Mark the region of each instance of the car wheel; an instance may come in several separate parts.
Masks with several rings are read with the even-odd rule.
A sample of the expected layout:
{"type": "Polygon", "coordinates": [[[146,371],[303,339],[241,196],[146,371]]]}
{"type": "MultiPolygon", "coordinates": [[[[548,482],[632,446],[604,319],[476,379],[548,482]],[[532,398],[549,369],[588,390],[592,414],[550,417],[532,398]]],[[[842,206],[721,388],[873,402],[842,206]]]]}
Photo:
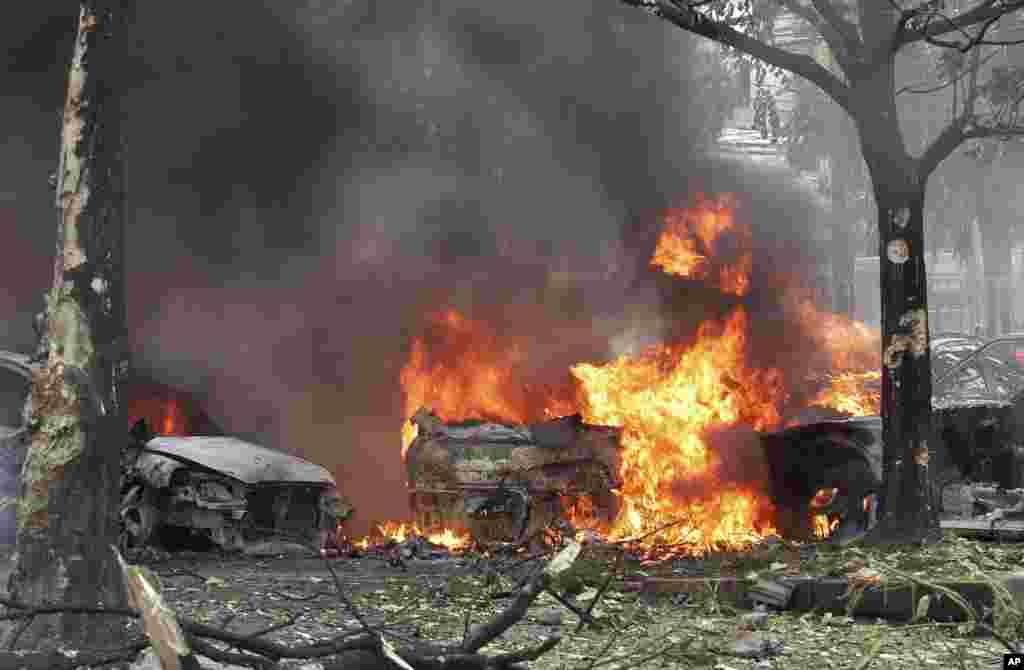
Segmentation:
{"type": "Polygon", "coordinates": [[[834,538],[841,539],[856,535],[868,530],[870,519],[869,509],[865,508],[869,496],[876,492],[874,477],[867,462],[859,458],[853,458],[824,471],[821,489],[835,488],[837,492],[831,504],[817,511],[837,515],[841,521],[833,533],[834,538]]]}
{"type": "Polygon", "coordinates": [[[151,541],[156,528],[158,519],[158,510],[153,501],[154,497],[148,486],[137,484],[130,488],[122,498],[120,513],[120,524],[119,547],[123,553],[129,552],[140,549],[151,541]]]}

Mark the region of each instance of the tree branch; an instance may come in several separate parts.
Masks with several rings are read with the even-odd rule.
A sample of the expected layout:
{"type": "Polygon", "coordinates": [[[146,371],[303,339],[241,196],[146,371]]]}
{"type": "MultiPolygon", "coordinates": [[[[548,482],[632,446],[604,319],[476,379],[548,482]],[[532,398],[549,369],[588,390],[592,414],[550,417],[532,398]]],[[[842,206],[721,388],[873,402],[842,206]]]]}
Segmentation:
{"type": "Polygon", "coordinates": [[[515,623],[522,619],[532,602],[549,586],[551,579],[569,568],[580,552],[580,544],[572,542],[557,554],[543,569],[538,571],[519,592],[509,606],[486,623],[471,628],[459,650],[464,653],[474,653],[492,641],[515,623]]]}
{"type": "MultiPolygon", "coordinates": [[[[850,111],[852,105],[849,94],[849,88],[838,78],[809,56],[790,52],[764,43],[713,19],[685,4],[677,4],[672,0],[620,0],[626,5],[643,9],[687,31],[741,51],[768,64],[802,77],[815,84],[845,110],[850,111]]],[[[1024,0],[1013,0],[1023,4],[1024,0]]]]}
{"type": "Polygon", "coordinates": [[[0,652],[0,670],[76,670],[81,667],[96,667],[121,662],[132,662],[142,650],[149,646],[148,641],[141,641],[119,649],[104,651],[85,651],[72,655],[58,651],[42,652],[16,652],[8,651],[0,652]]]}
{"type": "Polygon", "coordinates": [[[863,43],[858,34],[857,27],[841,15],[830,0],[811,0],[814,7],[821,16],[841,37],[844,45],[851,57],[855,58],[863,47],[863,43]]]}
{"type": "Polygon", "coordinates": [[[933,141],[925,150],[920,158],[919,167],[920,174],[924,177],[928,175],[963,142],[972,139],[997,138],[1024,137],[1024,127],[1011,125],[979,125],[972,116],[964,114],[960,116],[948,125],[933,141]]]}
{"type": "MultiPolygon", "coordinates": [[[[970,68],[966,68],[954,78],[943,83],[937,84],[932,87],[920,89],[915,87],[917,85],[907,85],[902,87],[895,92],[895,97],[904,93],[919,94],[927,94],[940,91],[960,81],[972,71],[970,68]]],[[[978,63],[979,67],[985,64],[996,56],[1001,54],[995,50],[978,63]]],[[[919,82],[918,85],[925,83],[919,82]]]]}
{"type": "Polygon", "coordinates": [[[923,26],[917,27],[912,19],[906,22],[895,45],[896,50],[909,43],[937,38],[952,32],[959,32],[963,33],[966,28],[998,18],[1024,8],[1024,0],[984,0],[975,7],[955,17],[947,17],[940,15],[943,20],[938,23],[930,21],[925,22],[923,26]]]}
{"type": "Polygon", "coordinates": [[[923,181],[935,170],[941,162],[951,154],[965,139],[964,128],[969,118],[965,115],[961,115],[944,128],[925,149],[919,160],[919,173],[923,181]]]}
{"type": "Polygon", "coordinates": [[[970,129],[964,131],[963,136],[965,140],[970,139],[995,138],[1024,137],[1024,127],[1016,126],[975,126],[970,129]]]}
{"type": "Polygon", "coordinates": [[[783,7],[805,22],[820,34],[837,61],[846,73],[856,60],[856,53],[848,47],[847,41],[840,32],[811,7],[801,4],[799,0],[779,0],[783,7]]]}

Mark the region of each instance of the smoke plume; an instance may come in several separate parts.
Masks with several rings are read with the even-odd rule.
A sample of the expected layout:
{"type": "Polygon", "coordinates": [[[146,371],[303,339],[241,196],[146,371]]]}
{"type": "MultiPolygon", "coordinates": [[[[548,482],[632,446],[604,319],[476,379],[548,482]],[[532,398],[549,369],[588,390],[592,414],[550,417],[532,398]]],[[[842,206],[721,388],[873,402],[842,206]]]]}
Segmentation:
{"type": "MultiPolygon", "coordinates": [[[[646,269],[662,208],[686,201],[694,190],[738,192],[765,265],[778,250],[809,259],[815,211],[784,177],[709,158],[706,147],[727,102],[722,79],[696,72],[695,63],[712,63],[688,36],[635,10],[587,0],[500,2],[437,0],[410,4],[359,0],[262,3],[186,0],[141,6],[132,37],[138,48],[125,93],[129,222],[127,245],[129,318],[135,367],[195,395],[224,430],[302,455],[331,469],[365,521],[407,514],[399,452],[401,408],[398,374],[427,315],[444,306],[496,323],[536,344],[534,365],[564,371],[569,363],[619,353],[661,336],[685,334],[700,320],[724,311],[720,296],[658,277],[646,269]]],[[[0,199],[1,347],[27,351],[33,344],[30,320],[50,279],[56,219],[46,176],[55,169],[60,107],[76,17],[35,3],[6,18],[0,30],[6,49],[0,199]]]]}

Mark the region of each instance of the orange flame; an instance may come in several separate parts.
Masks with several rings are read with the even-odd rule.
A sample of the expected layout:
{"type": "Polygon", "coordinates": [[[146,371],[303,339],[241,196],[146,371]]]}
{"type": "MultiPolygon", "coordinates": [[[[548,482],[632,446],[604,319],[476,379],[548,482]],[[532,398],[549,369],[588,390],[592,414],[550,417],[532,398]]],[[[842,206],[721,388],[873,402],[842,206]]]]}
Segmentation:
{"type": "Polygon", "coordinates": [[[787,309],[803,327],[806,336],[813,338],[816,350],[824,353],[828,385],[818,391],[809,404],[814,406],[827,407],[852,416],[864,416],[878,414],[880,410],[880,333],[877,329],[842,315],[819,311],[809,298],[791,290],[787,298],[787,309]]]}
{"type": "Polygon", "coordinates": [[[878,414],[880,410],[880,393],[878,386],[881,380],[881,373],[875,370],[860,372],[849,371],[830,376],[830,385],[819,391],[809,404],[824,407],[829,407],[852,416],[866,416],[878,414]]]}
{"type": "MultiPolygon", "coordinates": [[[[466,549],[471,543],[471,539],[467,533],[458,533],[450,529],[442,529],[431,532],[424,532],[415,524],[391,521],[387,521],[378,525],[376,529],[380,536],[380,543],[395,542],[401,543],[413,536],[423,537],[432,544],[443,546],[452,551],[458,551],[466,549]]],[[[364,538],[358,546],[363,549],[367,549],[375,543],[369,538],[364,538]]]]}
{"type": "MultiPolygon", "coordinates": [[[[587,423],[622,427],[622,458],[619,515],[608,528],[594,520],[593,500],[563,500],[564,515],[577,526],[599,531],[614,540],[634,541],[651,553],[656,545],[669,545],[679,552],[699,554],[715,548],[740,549],[775,531],[771,524],[772,506],[758,486],[731,481],[724,473],[722,456],[709,445],[710,436],[741,424],[762,431],[780,426],[780,412],[788,398],[783,371],[751,367],[748,341],[752,328],[746,310],[738,305],[722,320],[702,323],[692,344],[662,344],[602,364],[581,362],[570,369],[575,386],[571,395],[538,392],[524,385],[517,370],[527,348],[489,326],[465,318],[451,310],[433,317],[427,334],[415,340],[401,376],[407,418],[425,405],[445,421],[479,419],[518,423],[579,412],[587,423]]],[[[735,221],[735,199],[729,195],[713,200],[699,196],[693,208],[669,210],[650,265],[673,275],[704,280],[728,295],[743,296],[750,292],[752,268],[752,229],[735,221]]],[[[858,382],[878,373],[879,335],[865,325],[818,310],[807,296],[793,290],[784,303],[788,318],[802,325],[820,359],[809,366],[838,372],[830,387],[835,393],[816,396],[814,401],[858,414],[871,410],[870,399],[859,396],[860,405],[850,404],[858,382]]],[[[402,431],[402,459],[415,436],[416,428],[407,422],[402,431]]]]}
{"type": "MultiPolygon", "coordinates": [[[[510,423],[524,423],[535,415],[560,416],[572,413],[572,403],[559,400],[555,392],[540,394],[518,383],[517,368],[524,361],[526,348],[524,344],[510,337],[500,335],[497,330],[481,322],[467,319],[453,309],[432,316],[427,336],[414,340],[408,361],[400,373],[400,381],[405,400],[404,405],[405,417],[411,417],[420,407],[430,407],[443,421],[482,419],[510,423]]],[[[414,424],[407,421],[402,428],[402,460],[418,431],[414,424]]]]}
{"type": "Polygon", "coordinates": [[[748,226],[737,225],[734,215],[736,206],[735,197],[727,194],[719,197],[717,201],[708,200],[701,194],[697,194],[695,207],[669,209],[664,216],[664,228],[658,240],[650,265],[661,269],[668,274],[694,279],[714,278],[720,291],[738,296],[746,295],[750,291],[753,260],[751,250],[752,232],[748,226]],[[732,242],[732,259],[725,253],[728,242],[732,242]]]}
{"type": "Polygon", "coordinates": [[[718,476],[719,457],[705,443],[706,431],[746,423],[762,430],[779,424],[778,406],[785,394],[778,371],[751,370],[744,364],[747,317],[738,307],[724,324],[706,322],[699,330],[697,342],[691,347],[654,346],[636,357],[625,356],[604,365],[578,364],[571,370],[582,386],[582,414],[587,422],[624,427],[621,508],[610,535],[620,539],[647,533],[673,523],[672,527],[649,535],[644,543],[688,544],[695,553],[715,547],[744,545],[773,530],[763,519],[770,504],[758,493],[721,482],[718,476]]]}
{"type": "Polygon", "coordinates": [[[160,426],[160,434],[167,436],[177,436],[184,435],[184,421],[179,407],[177,401],[173,399],[169,399],[165,404],[163,408],[163,414],[160,426]]]}
{"type": "Polygon", "coordinates": [[[816,514],[813,518],[813,524],[814,534],[817,539],[825,539],[831,536],[840,523],[840,519],[836,518],[830,518],[830,516],[825,514],[816,514]]]}

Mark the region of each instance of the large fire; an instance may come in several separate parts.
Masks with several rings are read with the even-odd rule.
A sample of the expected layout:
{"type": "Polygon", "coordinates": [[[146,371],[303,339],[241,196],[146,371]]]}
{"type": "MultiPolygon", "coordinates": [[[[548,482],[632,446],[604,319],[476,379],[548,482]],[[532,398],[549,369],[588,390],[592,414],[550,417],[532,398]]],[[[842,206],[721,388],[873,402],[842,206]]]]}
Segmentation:
{"type": "Polygon", "coordinates": [[[879,370],[880,336],[878,330],[844,316],[820,311],[809,298],[792,288],[785,297],[786,307],[791,319],[803,325],[803,332],[814,341],[814,349],[822,354],[824,373],[818,377],[825,382],[808,404],[818,407],[829,408],[850,416],[865,416],[879,413],[881,375],[879,370]]]}
{"type": "MultiPolygon", "coordinates": [[[[699,327],[695,341],[685,344],[662,343],[602,364],[582,362],[571,367],[572,397],[525,387],[515,369],[525,355],[523,347],[491,328],[449,310],[435,316],[426,335],[416,339],[401,376],[407,418],[421,407],[430,407],[443,421],[482,419],[511,423],[524,423],[579,412],[587,423],[623,427],[620,510],[611,527],[598,529],[609,538],[626,541],[641,537],[643,547],[670,546],[693,555],[720,548],[741,549],[773,532],[771,506],[763,490],[750,482],[729,481],[722,473],[722,455],[709,446],[713,436],[739,426],[768,431],[782,426],[781,412],[788,398],[787,380],[779,369],[754,367],[750,362],[751,319],[743,306],[736,306],[722,321],[708,320],[699,327]]],[[[749,293],[752,277],[752,230],[734,219],[735,200],[732,196],[715,199],[698,197],[693,207],[667,211],[651,264],[670,274],[703,280],[729,296],[741,297],[749,293]]],[[[818,312],[811,301],[794,293],[787,308],[790,316],[816,334],[831,382],[812,402],[852,414],[864,414],[876,409],[862,384],[878,371],[877,333],[840,316],[818,312]]],[[[415,436],[415,428],[406,421],[402,437],[402,458],[415,436]]],[[[583,516],[579,502],[565,502],[567,517],[583,516]]]]}
{"type": "Polygon", "coordinates": [[[736,203],[735,197],[727,194],[714,201],[698,194],[695,207],[670,209],[664,216],[664,226],[650,263],[651,267],[659,267],[668,274],[693,279],[708,279],[723,292],[742,297],[750,291],[753,262],[751,247],[752,233],[750,227],[737,224],[734,214],[736,203]]]}
{"type": "Polygon", "coordinates": [[[578,364],[571,371],[580,383],[581,410],[586,422],[623,427],[622,510],[611,531],[612,538],[646,535],[648,544],[686,544],[699,550],[745,543],[772,529],[764,522],[767,503],[755,492],[726,485],[717,478],[718,455],[706,446],[707,431],[744,423],[759,429],[775,427],[779,422],[778,407],[785,396],[778,371],[749,370],[744,363],[748,320],[742,308],[737,308],[725,323],[704,322],[693,346],[654,346],[637,356],[624,356],[604,365],[578,364]],[[681,487],[690,493],[677,493],[681,487]]]}

